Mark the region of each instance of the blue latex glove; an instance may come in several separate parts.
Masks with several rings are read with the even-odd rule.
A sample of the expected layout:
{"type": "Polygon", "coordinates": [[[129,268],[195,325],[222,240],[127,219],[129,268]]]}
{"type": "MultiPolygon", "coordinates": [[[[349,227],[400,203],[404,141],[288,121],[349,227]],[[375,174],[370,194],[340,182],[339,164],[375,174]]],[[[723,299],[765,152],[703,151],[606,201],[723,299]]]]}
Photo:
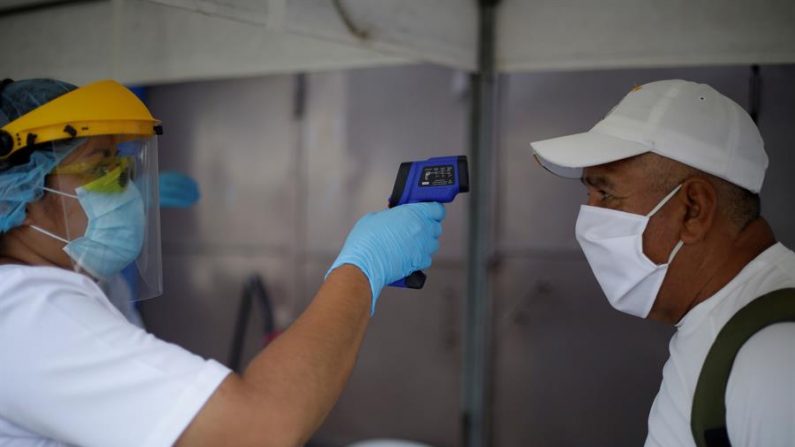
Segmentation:
{"type": "Polygon", "coordinates": [[[191,206],[199,200],[200,196],[198,185],[191,177],[175,171],[163,171],[159,173],[159,186],[160,208],[186,208],[191,206]]]}
{"type": "Polygon", "coordinates": [[[369,280],[372,294],[371,314],[374,313],[376,303],[383,287],[407,276],[416,271],[431,267],[431,257],[439,248],[438,239],[442,232],[441,222],[445,216],[445,209],[440,203],[416,203],[405,205],[366,215],[357,222],[349,234],[339,255],[327,274],[343,264],[351,264],[359,268],[369,280]]]}

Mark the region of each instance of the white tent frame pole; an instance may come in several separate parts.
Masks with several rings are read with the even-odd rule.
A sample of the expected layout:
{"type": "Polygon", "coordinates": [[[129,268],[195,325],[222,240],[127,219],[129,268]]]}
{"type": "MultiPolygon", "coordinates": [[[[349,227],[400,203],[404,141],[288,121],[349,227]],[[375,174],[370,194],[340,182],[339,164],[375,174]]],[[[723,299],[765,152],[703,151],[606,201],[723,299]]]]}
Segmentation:
{"type": "Polygon", "coordinates": [[[469,212],[467,275],[467,289],[464,320],[464,356],[462,418],[463,444],[468,447],[484,447],[492,445],[491,413],[492,403],[492,334],[491,263],[493,251],[493,214],[494,180],[493,176],[496,142],[495,133],[497,110],[497,85],[498,77],[495,66],[496,46],[496,19],[499,0],[478,0],[479,6],[478,23],[478,70],[472,77],[470,140],[470,167],[473,172],[469,212]]]}

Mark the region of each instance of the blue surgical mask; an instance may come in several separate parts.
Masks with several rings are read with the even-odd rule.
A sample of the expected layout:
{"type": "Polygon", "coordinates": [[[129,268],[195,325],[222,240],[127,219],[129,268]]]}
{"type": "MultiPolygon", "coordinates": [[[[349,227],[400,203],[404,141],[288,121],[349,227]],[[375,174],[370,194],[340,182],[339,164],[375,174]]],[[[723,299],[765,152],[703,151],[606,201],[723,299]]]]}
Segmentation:
{"type": "Polygon", "coordinates": [[[79,200],[88,220],[87,226],[83,236],[70,241],[38,227],[31,225],[35,230],[66,243],[63,249],[77,264],[97,279],[106,279],[120,272],[137,258],[143,245],[145,221],[144,203],[139,191],[133,182],[129,182],[121,192],[93,192],[82,187],[76,189],[77,196],[60,191],[44,188],[50,192],[79,200]]]}

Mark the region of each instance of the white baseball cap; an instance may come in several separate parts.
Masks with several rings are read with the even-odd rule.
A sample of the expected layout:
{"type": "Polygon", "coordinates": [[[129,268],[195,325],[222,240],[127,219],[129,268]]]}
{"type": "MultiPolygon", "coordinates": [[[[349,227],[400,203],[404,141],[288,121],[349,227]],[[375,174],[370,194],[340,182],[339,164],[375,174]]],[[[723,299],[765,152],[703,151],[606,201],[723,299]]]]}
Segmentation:
{"type": "Polygon", "coordinates": [[[562,177],[579,178],[582,174],[582,168],[604,164],[649,152],[655,153],[716,176],[755,193],[760,192],[768,162],[763,141],[756,125],[742,107],[707,85],[681,80],[663,80],[633,88],[591,131],[530,143],[540,164],[562,177]]]}

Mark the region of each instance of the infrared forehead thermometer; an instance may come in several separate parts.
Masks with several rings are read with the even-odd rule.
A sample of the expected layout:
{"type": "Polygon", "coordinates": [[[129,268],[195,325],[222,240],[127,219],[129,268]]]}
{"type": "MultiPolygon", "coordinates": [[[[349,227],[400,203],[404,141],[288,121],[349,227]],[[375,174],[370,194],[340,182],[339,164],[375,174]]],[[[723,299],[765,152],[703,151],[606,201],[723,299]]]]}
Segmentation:
{"type": "MultiPolygon", "coordinates": [[[[453,201],[458,193],[464,193],[469,192],[469,183],[468,162],[466,156],[451,156],[447,157],[437,157],[422,161],[403,162],[400,166],[393,190],[389,200],[389,208],[409,203],[428,202],[448,203],[453,201]]],[[[409,276],[393,283],[389,286],[421,289],[424,285],[427,276],[422,271],[416,271],[409,276]]]]}

